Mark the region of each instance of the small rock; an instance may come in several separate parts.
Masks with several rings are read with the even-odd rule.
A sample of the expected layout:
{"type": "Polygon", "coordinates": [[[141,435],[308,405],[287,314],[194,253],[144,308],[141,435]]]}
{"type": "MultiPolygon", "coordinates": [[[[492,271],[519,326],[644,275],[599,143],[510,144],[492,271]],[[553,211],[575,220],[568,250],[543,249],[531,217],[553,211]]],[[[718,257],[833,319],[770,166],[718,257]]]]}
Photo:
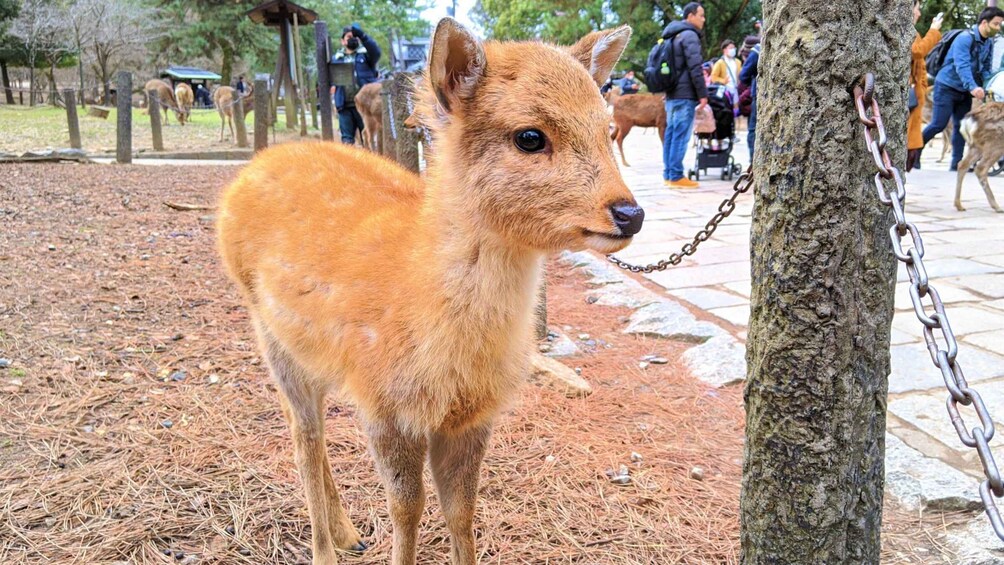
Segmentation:
{"type": "Polygon", "coordinates": [[[668,359],[661,357],[654,357],[649,361],[653,364],[658,364],[663,365],[668,363],[668,359]]]}
{"type": "Polygon", "coordinates": [[[552,347],[551,345],[547,344],[540,344],[538,348],[541,353],[546,353],[551,351],[552,347]]]}
{"type": "Polygon", "coordinates": [[[647,355],[646,355],[641,358],[642,361],[651,361],[652,359],[657,357],[657,355],[651,354],[647,355]]]}
{"type": "Polygon", "coordinates": [[[90,425],[86,425],[81,429],[86,433],[93,433],[94,431],[94,427],[90,425]]]}
{"type": "Polygon", "coordinates": [[[590,339],[584,342],[586,346],[591,347],[595,347],[597,344],[598,343],[594,340],[590,339]]]}
{"type": "Polygon", "coordinates": [[[644,370],[645,369],[649,366],[649,362],[645,361],[643,361],[639,363],[639,368],[644,370]]]}
{"type": "Polygon", "coordinates": [[[240,548],[239,553],[243,556],[250,556],[252,552],[251,551],[250,549],[246,548],[240,548]]]}
{"type": "Polygon", "coordinates": [[[545,457],[545,462],[548,463],[553,463],[556,459],[556,457],[552,455],[549,455],[545,457]]]}
{"type": "Polygon", "coordinates": [[[233,525],[229,525],[225,528],[225,532],[230,535],[235,535],[235,528],[233,525]]]}
{"type": "Polygon", "coordinates": [[[56,246],[52,244],[49,244],[48,246],[48,250],[50,251],[54,251],[56,250],[56,246]]]}
{"type": "Polygon", "coordinates": [[[172,341],[179,341],[185,338],[184,334],[178,333],[174,335],[171,338],[172,341]]]}
{"type": "Polygon", "coordinates": [[[213,374],[209,376],[208,381],[210,385],[218,384],[219,380],[219,376],[215,374],[213,374]]]}
{"type": "Polygon", "coordinates": [[[169,429],[173,427],[173,422],[169,419],[165,420],[164,419],[161,423],[162,427],[169,429]]]}
{"type": "Polygon", "coordinates": [[[148,254],[144,254],[140,256],[140,260],[145,261],[149,260],[152,257],[148,254]]]}
{"type": "Polygon", "coordinates": [[[704,479],[704,475],[705,471],[701,466],[696,466],[691,469],[690,473],[690,477],[695,480],[701,481],[704,479]]]}
{"type": "Polygon", "coordinates": [[[3,369],[8,368],[12,365],[12,361],[8,359],[0,358],[0,369],[3,369]]]}
{"type": "Polygon", "coordinates": [[[606,470],[606,474],[612,484],[626,485],[631,483],[631,479],[627,465],[621,465],[618,471],[616,473],[611,469],[606,470]]]}
{"type": "Polygon", "coordinates": [[[643,459],[642,455],[636,452],[632,452],[630,456],[631,461],[637,463],[641,462],[643,459]]]}
{"type": "Polygon", "coordinates": [[[44,519],[44,522],[46,526],[51,528],[52,527],[56,524],[56,519],[53,517],[48,517],[44,519]]]}
{"type": "Polygon", "coordinates": [[[173,555],[173,550],[167,548],[162,551],[162,553],[165,555],[169,556],[173,555]]]}
{"type": "Polygon", "coordinates": [[[550,339],[554,339],[559,337],[559,334],[555,332],[552,330],[548,330],[547,337],[550,339]]]}
{"type": "Polygon", "coordinates": [[[10,383],[12,386],[19,387],[23,386],[23,381],[24,380],[15,378],[10,380],[10,383]]]}
{"type": "Polygon", "coordinates": [[[576,374],[581,376],[582,372],[582,369],[578,367],[577,366],[574,370],[576,374]]]}
{"type": "Polygon", "coordinates": [[[176,371],[171,373],[169,378],[173,381],[178,382],[186,380],[187,374],[183,371],[176,371]]]}
{"type": "Polygon", "coordinates": [[[583,341],[588,340],[590,339],[590,335],[587,333],[582,333],[578,334],[578,339],[583,341]]]}
{"type": "Polygon", "coordinates": [[[596,303],[599,299],[597,296],[589,296],[585,299],[587,304],[592,304],[596,303]]]}
{"type": "Polygon", "coordinates": [[[176,560],[180,560],[184,559],[185,555],[184,552],[180,551],[175,551],[174,556],[176,560]]]}

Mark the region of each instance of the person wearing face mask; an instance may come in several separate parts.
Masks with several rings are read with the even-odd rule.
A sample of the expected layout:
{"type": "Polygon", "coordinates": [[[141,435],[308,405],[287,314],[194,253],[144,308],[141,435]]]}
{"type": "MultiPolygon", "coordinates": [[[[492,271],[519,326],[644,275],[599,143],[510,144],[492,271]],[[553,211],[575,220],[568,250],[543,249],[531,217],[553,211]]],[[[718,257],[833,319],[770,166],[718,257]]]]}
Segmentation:
{"type": "MultiPolygon", "coordinates": [[[[943,131],[950,118],[958,125],[971,109],[973,97],[982,101],[986,95],[983,87],[990,79],[994,71],[992,63],[993,38],[999,31],[1004,20],[1004,11],[995,7],[988,7],[981,12],[976,25],[958,35],[953,41],[935,80],[931,123],[923,130],[922,137],[924,145],[943,131]]],[[[960,128],[956,127],[952,139],[953,152],[950,170],[955,171],[963,156],[965,144],[960,128]]]]}
{"type": "MultiPolygon", "coordinates": [[[[357,23],[344,27],[341,42],[344,50],[334,56],[334,62],[352,62],[354,66],[355,87],[354,92],[365,85],[379,80],[377,64],[381,56],[380,48],[374,39],[366,34],[357,23]]],[[[336,85],[334,99],[339,121],[339,127],[342,143],[355,144],[355,131],[362,131],[364,127],[362,118],[355,106],[354,95],[346,87],[336,85]]]]}
{"type": "Polygon", "coordinates": [[[738,86],[739,82],[738,77],[741,70],[741,65],[739,61],[736,57],[737,49],[735,44],[731,39],[726,39],[721,45],[723,55],[714,65],[711,74],[711,84],[724,85],[731,98],[735,116],[739,116],[739,99],[738,86]]]}
{"type": "MultiPolygon", "coordinates": [[[[912,99],[916,105],[909,113],[907,125],[907,146],[908,150],[907,167],[908,172],[914,168],[920,168],[920,155],[924,144],[922,132],[922,117],[927,95],[929,88],[925,59],[942,37],[940,30],[942,23],[942,17],[934,17],[929,30],[923,38],[917,32],[912,45],[912,59],[910,73],[910,84],[913,91],[912,99]]],[[[913,0],[913,20],[915,27],[921,16],[920,0],[913,0]]]]}

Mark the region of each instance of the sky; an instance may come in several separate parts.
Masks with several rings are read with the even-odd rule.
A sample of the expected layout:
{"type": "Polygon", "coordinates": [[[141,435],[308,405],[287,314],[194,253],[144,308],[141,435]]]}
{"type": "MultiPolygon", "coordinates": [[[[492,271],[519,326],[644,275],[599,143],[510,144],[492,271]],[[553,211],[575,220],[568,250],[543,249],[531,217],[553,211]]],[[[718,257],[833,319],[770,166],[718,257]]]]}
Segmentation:
{"type": "MultiPolygon", "coordinates": [[[[456,0],[457,8],[457,12],[456,19],[462,24],[468,27],[480,35],[482,35],[480,28],[471,20],[469,13],[474,6],[477,0],[456,0]]],[[[433,25],[441,18],[447,16],[447,8],[452,6],[454,0],[432,0],[433,7],[423,12],[422,16],[433,25]]]]}

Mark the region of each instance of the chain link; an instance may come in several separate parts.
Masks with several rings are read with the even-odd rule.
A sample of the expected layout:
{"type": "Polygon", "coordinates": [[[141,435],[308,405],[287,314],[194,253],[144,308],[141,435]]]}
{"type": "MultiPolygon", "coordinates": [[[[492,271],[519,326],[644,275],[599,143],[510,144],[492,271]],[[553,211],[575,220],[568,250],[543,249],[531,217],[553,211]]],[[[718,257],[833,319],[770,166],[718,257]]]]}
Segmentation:
{"type": "Polygon", "coordinates": [[[692,242],[686,244],[682,247],[680,252],[672,253],[668,258],[655,263],[644,266],[634,265],[611,255],[606,256],[608,260],[623,269],[635,273],[643,272],[648,273],[655,271],[662,271],[671,266],[675,266],[682,262],[683,258],[694,254],[701,242],[708,240],[722,221],[730,215],[736,208],[735,201],[739,195],[747,192],[752,186],[754,180],[752,170],[752,164],[746,171],[740,175],[733,187],[734,191],[730,197],[725,199],[718,207],[718,211],[694,237],[692,242]]]}
{"type": "Polygon", "coordinates": [[[916,226],[906,220],[903,207],[906,195],[900,171],[894,167],[885,147],[887,140],[878,103],[873,96],[875,85],[874,76],[868,72],[854,89],[854,98],[859,120],[863,126],[866,149],[876,164],[875,184],[881,204],[893,209],[895,220],[889,231],[894,253],[898,260],[905,264],[911,283],[909,291],[917,318],[923,325],[923,334],[934,365],[941,370],[946,387],[950,393],[946,404],[951,422],[963,444],[977,450],[986,478],[980,485],[980,495],[992,526],[997,536],[1004,541],[1004,523],[994,498],[1004,498],[1004,484],[988,443],[994,436],[994,423],[980,394],[968,385],[958,360],[958,345],[939,294],[929,280],[923,263],[924,251],[922,238],[916,226]],[[960,405],[973,408],[981,425],[969,428],[959,409],[960,405]],[[902,238],[908,234],[913,247],[904,250],[902,238]],[[928,313],[923,300],[928,297],[934,312],[928,313]],[[894,181],[893,190],[886,190],[884,181],[894,181]]]}

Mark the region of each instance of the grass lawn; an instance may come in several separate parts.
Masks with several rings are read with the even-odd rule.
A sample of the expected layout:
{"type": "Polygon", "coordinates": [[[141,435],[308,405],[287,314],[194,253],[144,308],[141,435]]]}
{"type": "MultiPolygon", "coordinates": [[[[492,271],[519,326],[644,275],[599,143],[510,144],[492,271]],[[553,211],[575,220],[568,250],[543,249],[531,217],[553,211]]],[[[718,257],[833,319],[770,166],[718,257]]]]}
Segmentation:
{"type": "MultiPolygon", "coordinates": [[[[0,152],[18,153],[49,148],[58,149],[69,147],[68,124],[65,109],[46,106],[35,107],[0,105],[0,152]]],[[[230,138],[229,127],[224,133],[224,140],[220,141],[221,118],[215,109],[192,111],[190,122],[180,127],[174,114],[170,113],[167,124],[161,127],[165,152],[232,149],[237,146],[230,138]]],[[[77,108],[83,149],[90,154],[115,153],[117,112],[113,108],[106,120],[88,116],[85,109],[77,108]]],[[[152,152],[152,135],[149,116],[144,109],[133,108],[133,152],[152,152]]],[[[299,130],[285,130],[285,115],[280,115],[275,136],[277,142],[299,140],[299,130]]],[[[253,144],[254,113],[246,118],[249,144],[253,144]]],[[[308,137],[320,137],[320,131],[311,127],[308,114],[308,137]]]]}

